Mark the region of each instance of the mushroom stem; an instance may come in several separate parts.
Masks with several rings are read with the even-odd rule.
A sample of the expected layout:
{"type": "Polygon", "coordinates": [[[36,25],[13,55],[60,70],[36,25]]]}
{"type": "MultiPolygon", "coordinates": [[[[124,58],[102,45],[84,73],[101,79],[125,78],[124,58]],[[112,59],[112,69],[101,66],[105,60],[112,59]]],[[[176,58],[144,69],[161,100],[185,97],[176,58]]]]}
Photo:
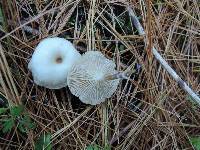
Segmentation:
{"type": "Polygon", "coordinates": [[[122,79],[127,79],[128,80],[130,75],[136,72],[137,71],[133,71],[129,70],[130,71],[119,72],[115,74],[111,75],[108,75],[104,77],[105,80],[109,80],[122,79]]]}
{"type": "Polygon", "coordinates": [[[129,80],[129,76],[132,74],[134,74],[138,72],[139,72],[139,71],[141,67],[142,66],[138,65],[137,69],[134,69],[135,63],[136,65],[136,59],[126,70],[122,72],[118,72],[114,74],[105,76],[104,79],[105,80],[110,80],[121,79],[125,79],[129,80]]]}

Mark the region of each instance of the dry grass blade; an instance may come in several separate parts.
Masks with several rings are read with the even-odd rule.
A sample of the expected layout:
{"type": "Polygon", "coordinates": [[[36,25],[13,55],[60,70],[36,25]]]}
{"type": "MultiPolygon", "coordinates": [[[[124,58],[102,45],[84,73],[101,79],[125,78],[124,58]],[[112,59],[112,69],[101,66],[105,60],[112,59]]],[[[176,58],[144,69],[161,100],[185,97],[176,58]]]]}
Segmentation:
{"type": "MultiPolygon", "coordinates": [[[[193,100],[199,100],[200,86],[199,65],[200,67],[199,34],[200,26],[199,22],[200,16],[199,2],[195,0],[191,1],[169,0],[110,1],[84,0],[36,0],[1,0],[0,5],[3,14],[0,19],[0,108],[7,108],[7,103],[14,105],[23,104],[32,121],[37,125],[23,134],[17,127],[22,120],[20,116],[15,120],[13,128],[9,132],[3,133],[3,120],[8,119],[9,113],[2,113],[0,117],[0,149],[34,149],[37,141],[42,135],[51,134],[50,143],[52,149],[80,150],[95,147],[102,149],[128,149],[139,150],[160,149],[164,150],[181,149],[194,149],[190,142],[190,137],[200,135],[200,108],[193,100]],[[102,104],[93,106],[82,103],[77,97],[73,96],[68,87],[57,90],[51,90],[34,84],[32,76],[28,69],[29,60],[35,48],[43,38],[56,36],[70,40],[81,54],[91,50],[98,50],[106,57],[116,63],[116,71],[125,72],[130,76],[129,80],[121,80],[116,92],[102,104]],[[136,16],[132,17],[127,6],[134,9],[136,16]],[[193,99],[184,91],[183,87],[193,95],[193,99]],[[179,80],[178,84],[167,71],[171,71],[174,78],[179,80]],[[128,74],[134,69],[138,70],[134,74],[128,74]],[[195,96],[191,89],[196,91],[195,96]],[[184,83],[180,78],[186,81],[184,83]]],[[[124,74],[116,74],[117,77],[124,77],[124,74]]]]}
{"type": "MultiPolygon", "coordinates": [[[[162,57],[158,52],[156,48],[153,45],[152,51],[155,57],[162,65],[168,72],[176,81],[182,89],[183,88],[194,100],[195,101],[200,105],[200,97],[186,84],[187,83],[183,81],[174,70],[175,69],[172,69],[169,65],[162,57]]],[[[145,33],[142,27],[133,11],[130,7],[128,9],[130,14],[133,19],[134,24],[139,32],[140,35],[145,35],[145,33]]]]}

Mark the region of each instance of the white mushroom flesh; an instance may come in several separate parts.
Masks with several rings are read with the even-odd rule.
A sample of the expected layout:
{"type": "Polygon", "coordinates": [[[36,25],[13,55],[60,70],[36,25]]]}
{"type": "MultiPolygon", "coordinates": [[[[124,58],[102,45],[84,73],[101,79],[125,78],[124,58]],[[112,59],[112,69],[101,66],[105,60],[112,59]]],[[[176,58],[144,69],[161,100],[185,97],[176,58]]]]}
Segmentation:
{"type": "Polygon", "coordinates": [[[47,38],[41,41],[37,47],[36,48],[28,65],[29,70],[31,70],[34,80],[35,83],[41,86],[43,86],[50,89],[58,89],[67,86],[67,77],[68,73],[75,61],[79,59],[81,56],[77,50],[74,47],[71,42],[68,41],[62,38],[55,37],[53,38],[47,38]]]}
{"type": "Polygon", "coordinates": [[[78,97],[79,97],[81,101],[87,104],[95,105],[105,101],[106,98],[110,98],[117,88],[119,83],[119,79],[111,80],[106,80],[105,77],[117,73],[115,69],[116,66],[114,62],[108,59],[101,53],[97,51],[88,51],[73,65],[68,75],[68,80],[67,78],[69,88],[72,93],[73,94],[78,97]]]}

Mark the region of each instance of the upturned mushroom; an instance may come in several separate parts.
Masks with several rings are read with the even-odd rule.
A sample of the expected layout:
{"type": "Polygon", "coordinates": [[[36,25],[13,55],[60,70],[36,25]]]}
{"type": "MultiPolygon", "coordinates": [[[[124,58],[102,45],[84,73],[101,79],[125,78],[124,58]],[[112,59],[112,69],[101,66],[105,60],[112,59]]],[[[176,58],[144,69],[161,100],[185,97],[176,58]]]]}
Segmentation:
{"type": "Polygon", "coordinates": [[[83,103],[94,105],[99,104],[104,101],[105,101],[106,98],[110,98],[117,88],[119,83],[120,78],[114,78],[112,79],[108,78],[113,76],[111,75],[118,73],[115,69],[116,66],[114,62],[106,58],[101,52],[95,51],[89,51],[82,55],[80,59],[74,63],[72,67],[68,74],[67,80],[68,86],[73,95],[77,96],[83,103]]]}
{"type": "Polygon", "coordinates": [[[56,37],[52,38],[47,38],[41,41],[36,48],[28,65],[29,70],[31,71],[34,79],[34,82],[38,85],[43,86],[50,89],[58,89],[67,86],[67,77],[68,73],[75,61],[79,59],[81,56],[79,53],[72,44],[72,43],[62,38],[56,37]]]}

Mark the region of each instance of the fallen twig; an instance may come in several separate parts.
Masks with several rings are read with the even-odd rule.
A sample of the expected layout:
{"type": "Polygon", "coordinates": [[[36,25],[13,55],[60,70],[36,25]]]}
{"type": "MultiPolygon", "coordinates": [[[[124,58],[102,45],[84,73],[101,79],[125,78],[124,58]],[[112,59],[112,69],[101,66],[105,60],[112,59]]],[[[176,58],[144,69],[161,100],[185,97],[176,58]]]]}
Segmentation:
{"type": "MultiPolygon", "coordinates": [[[[183,81],[179,76],[172,68],[162,57],[158,52],[156,48],[153,45],[152,52],[153,54],[156,59],[162,64],[163,68],[167,70],[167,71],[174,79],[179,85],[182,89],[186,91],[194,100],[196,102],[200,105],[200,99],[198,95],[186,84],[187,83],[183,81]]],[[[128,10],[130,17],[131,15],[132,21],[134,25],[137,29],[139,33],[139,34],[144,36],[145,34],[144,30],[137,17],[133,11],[132,8],[128,7],[128,10]]]]}

